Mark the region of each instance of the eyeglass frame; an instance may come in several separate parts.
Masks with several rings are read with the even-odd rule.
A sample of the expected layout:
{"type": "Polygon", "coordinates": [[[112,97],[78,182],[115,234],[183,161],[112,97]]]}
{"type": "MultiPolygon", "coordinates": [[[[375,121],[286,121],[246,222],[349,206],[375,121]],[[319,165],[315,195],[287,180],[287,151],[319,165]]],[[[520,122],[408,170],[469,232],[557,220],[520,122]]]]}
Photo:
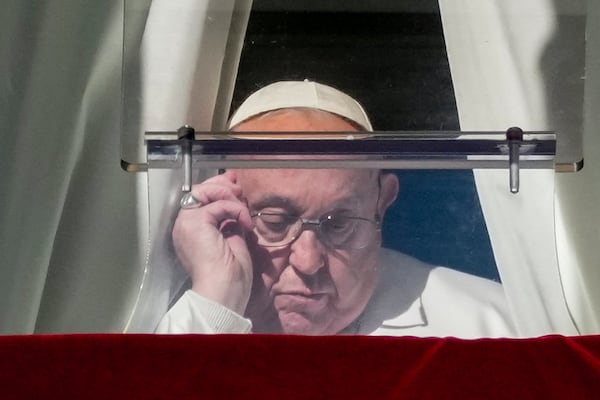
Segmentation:
{"type": "MultiPolygon", "coordinates": [[[[267,248],[285,247],[290,245],[296,241],[307,228],[306,226],[314,226],[312,230],[316,232],[321,242],[333,248],[340,249],[344,247],[334,246],[326,240],[322,240],[324,237],[321,231],[321,224],[328,220],[323,218],[333,217],[332,213],[326,214],[317,219],[306,219],[299,216],[295,216],[291,214],[281,213],[270,213],[260,211],[249,214],[251,218],[259,217],[262,215],[277,215],[295,218],[302,223],[297,231],[293,236],[288,243],[282,244],[267,245],[259,244],[259,246],[267,248]]],[[[375,220],[362,217],[348,216],[344,216],[347,218],[360,220],[372,223],[376,226],[375,233],[381,233],[381,220],[378,213],[381,190],[381,174],[377,177],[378,193],[376,207],[375,220]]],[[[367,247],[371,242],[361,247],[351,249],[359,250],[367,247]]]]}
{"type": "MultiPolygon", "coordinates": [[[[317,233],[320,241],[329,247],[339,249],[344,249],[344,247],[339,245],[334,245],[331,241],[327,239],[327,235],[322,232],[321,227],[324,222],[331,221],[335,216],[330,213],[323,216],[317,219],[306,219],[299,216],[295,216],[290,214],[283,213],[261,212],[255,212],[250,214],[251,218],[260,217],[263,215],[282,216],[296,219],[294,223],[289,225],[290,228],[297,224],[299,220],[301,223],[294,234],[291,237],[288,242],[280,244],[274,244],[270,245],[266,244],[259,244],[259,246],[268,248],[275,247],[284,247],[292,244],[298,239],[305,230],[312,230],[317,233]]],[[[350,216],[343,216],[343,218],[368,222],[375,225],[375,232],[381,232],[381,222],[377,219],[374,220],[362,217],[350,216]]],[[[368,246],[372,242],[370,242],[360,247],[349,247],[349,249],[359,250],[368,246]]]]}

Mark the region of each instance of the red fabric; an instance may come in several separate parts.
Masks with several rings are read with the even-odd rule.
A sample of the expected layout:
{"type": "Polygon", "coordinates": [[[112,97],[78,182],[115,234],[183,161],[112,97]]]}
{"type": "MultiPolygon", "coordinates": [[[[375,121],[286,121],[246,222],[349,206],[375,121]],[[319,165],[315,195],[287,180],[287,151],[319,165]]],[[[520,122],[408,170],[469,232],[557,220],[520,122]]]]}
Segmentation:
{"type": "Polygon", "coordinates": [[[600,399],[600,336],[569,337],[551,336],[533,339],[484,339],[468,341],[459,339],[364,337],[351,336],[317,337],[251,335],[191,335],[173,336],[151,335],[44,335],[0,337],[0,398],[98,398],[243,399],[378,399],[401,398],[436,399],[600,399]]]}

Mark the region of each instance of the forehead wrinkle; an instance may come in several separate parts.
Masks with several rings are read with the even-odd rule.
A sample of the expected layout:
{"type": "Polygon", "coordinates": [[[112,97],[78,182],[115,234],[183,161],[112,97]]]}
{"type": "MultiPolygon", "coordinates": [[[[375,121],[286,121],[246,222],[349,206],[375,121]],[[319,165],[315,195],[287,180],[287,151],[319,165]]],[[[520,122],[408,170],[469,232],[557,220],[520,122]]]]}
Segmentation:
{"type": "Polygon", "coordinates": [[[376,184],[378,175],[375,171],[359,170],[361,174],[344,174],[343,170],[331,169],[318,170],[286,169],[262,170],[246,169],[239,171],[238,180],[247,196],[250,207],[257,211],[268,206],[285,208],[289,212],[293,212],[297,215],[308,213],[315,218],[325,213],[333,211],[360,211],[360,208],[366,204],[370,204],[370,199],[378,188],[376,184]],[[324,181],[323,176],[330,176],[330,180],[324,181]],[[320,186],[316,187],[317,181],[320,186]]]}

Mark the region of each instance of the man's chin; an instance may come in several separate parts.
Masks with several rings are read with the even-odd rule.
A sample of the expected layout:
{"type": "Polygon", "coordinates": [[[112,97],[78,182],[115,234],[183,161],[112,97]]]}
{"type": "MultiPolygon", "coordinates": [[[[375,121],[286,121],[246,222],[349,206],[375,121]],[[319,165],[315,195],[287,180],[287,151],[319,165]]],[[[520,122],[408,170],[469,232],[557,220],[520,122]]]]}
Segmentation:
{"type": "Polygon", "coordinates": [[[327,325],[316,323],[303,314],[295,312],[279,312],[279,320],[281,325],[282,333],[286,334],[309,335],[320,335],[331,334],[327,332],[327,325]]]}

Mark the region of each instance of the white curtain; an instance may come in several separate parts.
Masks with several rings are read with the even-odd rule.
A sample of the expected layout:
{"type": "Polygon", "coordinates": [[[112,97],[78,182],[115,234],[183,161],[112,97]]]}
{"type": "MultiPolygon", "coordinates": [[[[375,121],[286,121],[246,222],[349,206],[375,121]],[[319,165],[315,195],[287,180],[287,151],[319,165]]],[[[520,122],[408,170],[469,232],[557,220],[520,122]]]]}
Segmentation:
{"type": "Polygon", "coordinates": [[[556,221],[557,235],[557,249],[567,302],[582,333],[591,334],[600,332],[600,251],[600,131],[600,51],[600,2],[596,0],[588,0],[587,7],[585,82],[583,116],[583,150],[585,161],[585,168],[579,173],[572,176],[558,176],[556,221]]]}
{"type": "MultiPolygon", "coordinates": [[[[126,122],[125,133],[132,133],[139,149],[143,149],[143,137],[134,133],[148,131],[172,131],[183,125],[188,124],[201,131],[225,129],[240,55],[252,0],[154,0],[147,16],[139,52],[135,48],[130,53],[139,54],[139,59],[129,61],[133,64],[139,63],[139,78],[135,80],[138,69],[134,68],[133,78],[125,82],[126,122]]],[[[148,250],[144,275],[134,310],[126,326],[126,332],[153,332],[160,319],[167,311],[169,304],[185,277],[182,270],[175,267],[178,263],[171,249],[171,227],[181,194],[182,174],[180,170],[150,170],[148,174],[148,201],[144,203],[144,209],[150,216],[148,250]]],[[[126,38],[138,38],[137,31],[130,35],[126,32],[126,38]]],[[[139,10],[134,9],[132,14],[139,14],[139,10]]],[[[203,181],[204,176],[196,178],[203,181]]]]}
{"type": "MultiPolygon", "coordinates": [[[[126,173],[120,167],[120,149],[124,1],[56,0],[44,2],[4,1],[0,15],[0,334],[33,332],[122,332],[136,303],[146,264],[148,233],[148,188],[145,174],[126,173]]],[[[240,31],[248,17],[250,1],[127,0],[131,19],[125,57],[132,57],[134,65],[139,62],[140,84],[125,93],[139,93],[137,110],[130,97],[123,111],[124,127],[134,132],[124,141],[140,145],[142,130],[175,129],[183,123],[193,123],[200,129],[221,128],[227,115],[240,49],[240,31]],[[167,52],[159,59],[149,58],[153,41],[167,52]],[[170,65],[159,77],[150,62],[170,65]],[[223,33],[224,39],[217,42],[211,41],[215,32],[223,33]],[[142,42],[142,57],[134,61],[142,42]],[[194,35],[204,38],[194,43],[194,35]]]]}
{"type": "Polygon", "coordinates": [[[503,284],[521,335],[534,336],[552,333],[570,334],[599,332],[598,315],[600,297],[593,288],[600,284],[600,275],[597,271],[597,248],[600,243],[600,215],[592,204],[600,204],[600,167],[599,136],[591,129],[598,120],[597,112],[591,112],[594,103],[598,108],[598,51],[589,47],[599,44],[597,2],[550,0],[439,0],[440,9],[460,120],[461,130],[505,130],[511,126],[519,126],[526,130],[557,130],[562,136],[559,151],[563,159],[578,160],[581,156],[581,138],[584,138],[583,154],[586,166],[582,172],[562,175],[540,170],[521,171],[521,192],[515,196],[508,191],[508,171],[488,170],[474,171],[477,187],[503,284]],[[585,33],[586,13],[588,15],[587,71],[585,67],[585,33]]]}

